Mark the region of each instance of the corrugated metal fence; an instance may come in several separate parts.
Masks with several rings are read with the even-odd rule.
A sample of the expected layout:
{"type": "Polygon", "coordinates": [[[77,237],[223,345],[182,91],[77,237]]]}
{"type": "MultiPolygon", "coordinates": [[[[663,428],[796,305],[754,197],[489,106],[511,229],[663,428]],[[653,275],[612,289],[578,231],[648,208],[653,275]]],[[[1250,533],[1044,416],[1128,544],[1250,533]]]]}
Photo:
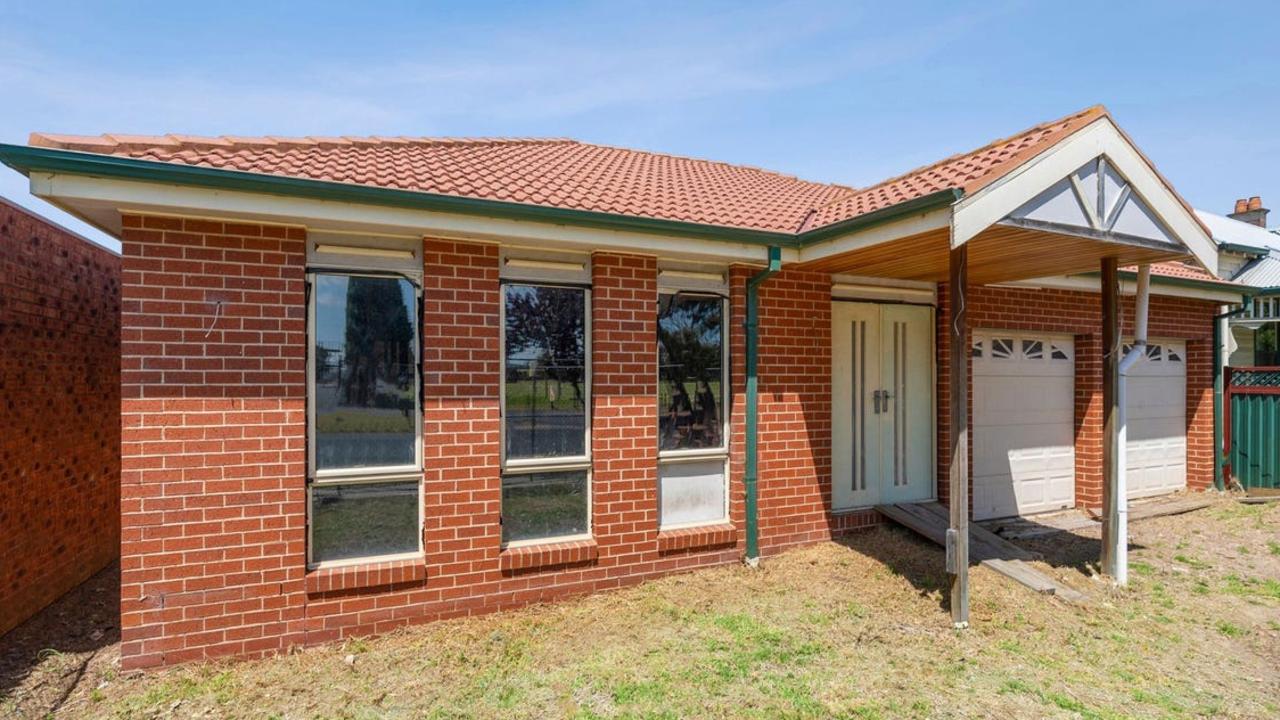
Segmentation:
{"type": "Polygon", "coordinates": [[[1280,367],[1226,367],[1225,371],[1224,426],[1228,460],[1225,474],[1247,489],[1280,487],[1280,367]]]}

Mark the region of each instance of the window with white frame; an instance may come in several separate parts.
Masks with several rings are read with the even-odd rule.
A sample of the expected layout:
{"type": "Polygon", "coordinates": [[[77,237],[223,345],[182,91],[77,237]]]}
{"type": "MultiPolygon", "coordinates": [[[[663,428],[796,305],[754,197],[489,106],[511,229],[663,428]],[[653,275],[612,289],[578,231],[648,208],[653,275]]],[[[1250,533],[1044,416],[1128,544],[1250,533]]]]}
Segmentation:
{"type": "Polygon", "coordinates": [[[586,287],[535,282],[506,281],[503,285],[503,353],[502,422],[503,468],[501,512],[503,542],[510,545],[582,537],[589,533],[589,417],[590,389],[588,312],[590,293],[586,287]]]}
{"type": "Polygon", "coordinates": [[[308,375],[308,462],[310,471],[308,533],[308,559],[312,566],[415,555],[421,553],[421,472],[422,468],[419,327],[419,287],[404,275],[374,271],[323,270],[309,272],[308,375]]]}
{"type": "Polygon", "coordinates": [[[727,519],[727,410],[725,401],[728,384],[727,346],[724,330],[728,304],[722,296],[713,293],[676,291],[660,293],[657,321],[659,482],[660,525],[665,528],[718,523],[727,519]]]}

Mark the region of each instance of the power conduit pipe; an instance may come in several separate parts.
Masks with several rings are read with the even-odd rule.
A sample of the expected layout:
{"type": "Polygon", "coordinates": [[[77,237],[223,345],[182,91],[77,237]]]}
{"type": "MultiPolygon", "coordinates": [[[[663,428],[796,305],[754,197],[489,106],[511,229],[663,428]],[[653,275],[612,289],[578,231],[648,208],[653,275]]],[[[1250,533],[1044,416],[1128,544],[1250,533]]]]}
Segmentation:
{"type": "Polygon", "coordinates": [[[1124,586],[1128,581],[1127,532],[1128,503],[1127,498],[1127,384],[1129,371],[1146,355],[1150,278],[1150,265],[1140,265],[1137,280],[1137,290],[1135,306],[1134,342],[1132,348],[1120,361],[1118,371],[1117,403],[1118,435],[1116,464],[1115,515],[1111,520],[1113,530],[1109,538],[1113,544],[1111,555],[1114,560],[1113,580],[1117,585],[1124,586]]]}

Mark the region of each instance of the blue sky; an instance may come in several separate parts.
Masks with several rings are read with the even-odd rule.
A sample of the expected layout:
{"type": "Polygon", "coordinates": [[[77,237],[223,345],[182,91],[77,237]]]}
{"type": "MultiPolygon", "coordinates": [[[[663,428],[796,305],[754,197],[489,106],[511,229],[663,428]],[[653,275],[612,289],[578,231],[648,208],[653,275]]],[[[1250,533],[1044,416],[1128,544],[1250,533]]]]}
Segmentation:
{"type": "MultiPolygon", "coordinates": [[[[1225,214],[1238,196],[1257,195],[1280,210],[1280,5],[1272,3],[1123,2],[735,2],[305,3],[81,3],[0,1],[0,142],[24,143],[29,131],[282,135],[331,134],[560,136],[760,166],[815,180],[865,185],[1089,105],[1102,102],[1184,196],[1197,207],[1225,214]]],[[[24,177],[0,167],[0,193],[114,246],[113,242],[28,195],[24,177]]]]}

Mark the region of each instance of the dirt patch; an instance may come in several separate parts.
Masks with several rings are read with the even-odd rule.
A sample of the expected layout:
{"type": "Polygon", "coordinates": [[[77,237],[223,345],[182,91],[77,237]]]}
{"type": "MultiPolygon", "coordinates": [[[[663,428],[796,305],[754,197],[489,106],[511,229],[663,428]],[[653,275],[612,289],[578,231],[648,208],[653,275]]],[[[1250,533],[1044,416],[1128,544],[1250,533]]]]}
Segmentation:
{"type": "MultiPolygon", "coordinates": [[[[897,527],[884,527],[766,559],[759,570],[725,567],[657,580],[635,588],[553,605],[402,630],[384,637],[313,648],[262,661],[192,665],[117,679],[94,660],[71,687],[60,717],[504,717],[884,717],[1224,717],[1257,718],[1280,716],[1280,507],[1221,500],[1203,511],[1133,523],[1132,586],[1120,591],[1092,578],[1098,547],[1096,527],[1018,541],[1046,556],[1037,567],[1094,598],[1088,607],[1077,607],[1034,593],[982,567],[973,569],[972,628],[959,632],[950,627],[941,549],[897,527]]],[[[31,686],[45,676],[45,658],[15,688],[21,713],[40,715],[31,686]]]]}
{"type": "Polygon", "coordinates": [[[37,717],[58,713],[88,697],[102,683],[115,677],[119,656],[119,565],[112,564],[19,626],[0,638],[0,716],[37,717]]]}

